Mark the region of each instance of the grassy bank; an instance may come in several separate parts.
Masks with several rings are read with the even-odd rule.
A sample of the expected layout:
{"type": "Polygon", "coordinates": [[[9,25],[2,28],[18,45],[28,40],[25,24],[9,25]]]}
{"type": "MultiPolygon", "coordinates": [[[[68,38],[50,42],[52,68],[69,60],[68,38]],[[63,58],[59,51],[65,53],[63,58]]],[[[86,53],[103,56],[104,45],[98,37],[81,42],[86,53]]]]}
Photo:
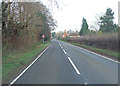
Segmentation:
{"type": "MultiPolygon", "coordinates": [[[[93,51],[94,52],[110,57],[109,57],[117,60],[118,59],[118,52],[112,51],[111,50],[107,50],[107,49],[100,49],[100,48],[92,47],[92,46],[88,46],[83,44],[79,44],[79,43],[72,43],[72,42],[64,41],[65,42],[93,51]]],[[[119,55],[120,55],[120,52],[119,55]]],[[[63,40],[62,40],[63,41],[63,40]]]]}
{"type": "Polygon", "coordinates": [[[3,68],[2,73],[3,77],[2,75],[3,83],[4,83],[9,80],[15,75],[18,73],[16,72],[18,72],[26,66],[34,59],[36,58],[34,57],[37,57],[40,53],[41,52],[51,43],[49,42],[47,43],[43,43],[45,44],[41,43],[37,44],[38,45],[33,46],[27,50],[23,51],[24,52],[13,53],[11,52],[10,54],[6,55],[3,56],[3,66],[2,64],[3,68]]]}
{"type": "Polygon", "coordinates": [[[74,43],[77,43],[85,45],[94,47],[102,49],[108,49],[106,50],[116,51],[117,53],[118,49],[118,33],[103,33],[101,34],[94,34],[88,35],[77,37],[71,37],[67,38],[66,37],[67,41],[74,43]]]}

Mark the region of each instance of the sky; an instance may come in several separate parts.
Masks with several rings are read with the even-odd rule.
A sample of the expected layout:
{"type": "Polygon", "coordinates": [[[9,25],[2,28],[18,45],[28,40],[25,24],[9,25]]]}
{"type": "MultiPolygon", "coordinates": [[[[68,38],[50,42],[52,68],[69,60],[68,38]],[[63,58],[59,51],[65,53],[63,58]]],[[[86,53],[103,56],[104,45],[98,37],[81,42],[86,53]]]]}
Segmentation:
{"type": "MultiPolygon", "coordinates": [[[[101,15],[105,14],[106,10],[109,6],[110,9],[111,7],[115,14],[114,13],[114,18],[115,16],[114,22],[118,24],[118,4],[119,0],[57,0],[58,2],[59,8],[56,8],[56,6],[49,7],[50,10],[54,18],[57,22],[58,28],[57,28],[54,30],[55,32],[67,30],[80,31],[83,17],[86,19],[89,26],[89,29],[99,29],[98,25],[96,25],[97,19],[99,19],[99,16],[103,16],[101,15]],[[94,28],[90,26],[93,26],[94,24],[94,28]]],[[[41,0],[43,3],[44,4],[48,6],[48,0],[41,0]]]]}

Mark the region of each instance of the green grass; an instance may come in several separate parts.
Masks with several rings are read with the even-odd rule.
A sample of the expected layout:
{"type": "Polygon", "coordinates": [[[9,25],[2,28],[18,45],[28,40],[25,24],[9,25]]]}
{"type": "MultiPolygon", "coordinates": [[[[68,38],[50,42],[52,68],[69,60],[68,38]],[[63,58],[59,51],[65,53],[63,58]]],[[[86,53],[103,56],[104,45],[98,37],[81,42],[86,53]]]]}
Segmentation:
{"type": "Polygon", "coordinates": [[[13,53],[3,56],[3,66],[2,64],[3,68],[2,73],[3,83],[5,83],[7,81],[14,75],[18,72],[20,71],[20,69],[24,67],[30,62],[34,59],[35,59],[35,58],[39,53],[40,55],[40,51],[41,53],[50,43],[51,42],[48,43],[44,43],[46,44],[40,43],[37,45],[33,46],[28,50],[24,51],[26,52],[13,53]]]}
{"type": "Polygon", "coordinates": [[[96,47],[89,46],[82,44],[75,43],[69,42],[64,40],[64,42],[66,42],[77,46],[82,47],[95,52],[108,56],[110,56],[114,58],[118,58],[118,53],[120,56],[120,53],[113,51],[105,49],[96,48],[96,47]]]}

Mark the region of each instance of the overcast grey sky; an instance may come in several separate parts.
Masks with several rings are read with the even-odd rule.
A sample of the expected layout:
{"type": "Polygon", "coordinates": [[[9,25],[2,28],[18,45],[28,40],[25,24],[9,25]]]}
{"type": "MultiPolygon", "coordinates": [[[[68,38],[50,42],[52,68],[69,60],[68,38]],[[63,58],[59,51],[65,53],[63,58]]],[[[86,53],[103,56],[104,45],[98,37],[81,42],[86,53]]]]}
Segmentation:
{"type": "MultiPolygon", "coordinates": [[[[118,4],[119,0],[57,0],[60,7],[58,10],[57,8],[53,6],[51,12],[52,10],[52,13],[53,17],[57,20],[58,24],[58,28],[56,28],[55,32],[60,31],[68,30],[70,29],[75,31],[78,30],[78,32],[81,28],[82,21],[83,17],[86,18],[87,21],[90,29],[91,29],[90,25],[95,25],[94,23],[99,16],[104,14],[105,13],[107,8],[109,7],[112,8],[115,14],[114,16],[115,18],[114,22],[118,24],[118,4]]],[[[48,0],[41,0],[44,4],[48,4],[48,0]]],[[[98,28],[97,26],[96,29],[98,28]]]]}

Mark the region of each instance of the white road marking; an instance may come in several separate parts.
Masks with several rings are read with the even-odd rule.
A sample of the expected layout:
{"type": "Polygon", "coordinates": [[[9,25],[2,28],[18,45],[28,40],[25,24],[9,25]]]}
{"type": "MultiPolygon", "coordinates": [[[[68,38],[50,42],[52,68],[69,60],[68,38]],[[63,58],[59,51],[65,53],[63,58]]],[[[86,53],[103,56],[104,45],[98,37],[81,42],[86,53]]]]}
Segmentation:
{"type": "Polygon", "coordinates": [[[60,46],[62,49],[64,48],[60,45],[60,46]]]}
{"type": "Polygon", "coordinates": [[[109,60],[113,61],[117,63],[120,63],[120,62],[114,60],[104,56],[96,53],[88,50],[86,49],[83,50],[87,50],[86,51],[99,56],[109,60]]]}
{"type": "Polygon", "coordinates": [[[59,44],[61,48],[61,44],[59,42],[59,44]]]}
{"type": "Polygon", "coordinates": [[[60,47],[63,49],[63,48],[59,42],[60,47]]]}
{"type": "Polygon", "coordinates": [[[62,48],[64,53],[67,54],[65,50],[63,48],[59,42],[60,47],[62,48]]]}
{"type": "Polygon", "coordinates": [[[80,47],[67,43],[68,44],[76,47],[84,50],[91,53],[99,56],[106,59],[120,64],[120,62],[117,61],[109,58],[105,56],[101,55],[91,51],[84,48],[80,47]]]}
{"type": "Polygon", "coordinates": [[[87,85],[87,83],[83,83],[86,85],[87,85]]]}
{"type": "Polygon", "coordinates": [[[39,55],[27,68],[14,79],[8,86],[10,86],[16,82],[28,69],[39,59],[50,46],[52,43],[39,55]]]}
{"type": "Polygon", "coordinates": [[[77,74],[81,74],[80,73],[79,71],[70,58],[69,56],[68,59],[77,73],[77,74]]]}
{"type": "Polygon", "coordinates": [[[63,52],[66,54],[67,54],[65,50],[63,48],[63,52]]]}

